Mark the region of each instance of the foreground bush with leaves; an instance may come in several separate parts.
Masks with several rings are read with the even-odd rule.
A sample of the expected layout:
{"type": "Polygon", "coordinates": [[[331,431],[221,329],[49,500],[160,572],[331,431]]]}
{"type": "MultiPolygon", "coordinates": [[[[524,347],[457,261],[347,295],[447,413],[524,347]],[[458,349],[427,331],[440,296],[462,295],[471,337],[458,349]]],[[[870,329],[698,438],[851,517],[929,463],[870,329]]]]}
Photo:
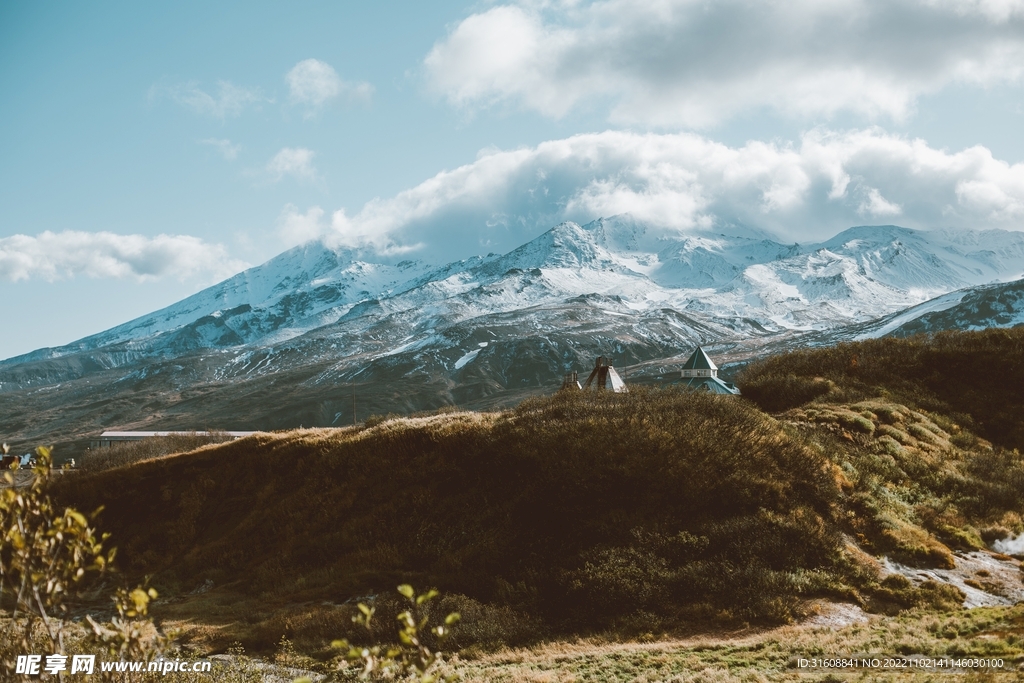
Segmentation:
{"type": "MultiPolygon", "coordinates": [[[[90,631],[84,635],[75,628],[72,637],[76,643],[67,643],[69,631],[66,619],[69,601],[80,595],[88,580],[108,570],[115,554],[114,549],[104,549],[107,534],[100,535],[93,525],[97,512],[88,517],[71,507],[59,508],[46,492],[53,475],[50,449],[39,448],[29,484],[18,487],[11,472],[4,472],[5,486],[0,492],[0,607],[9,610],[11,616],[0,625],[0,652],[6,676],[15,678],[14,668],[17,656],[35,652],[66,654],[84,647],[120,660],[147,661],[158,655],[164,643],[145,618],[150,600],[157,595],[152,589],[118,590],[113,600],[117,615],[105,624],[86,616],[90,631]]],[[[63,681],[63,672],[56,677],[63,681]]]]}
{"type": "MultiPolygon", "coordinates": [[[[421,683],[450,682],[459,679],[456,673],[440,673],[444,663],[444,655],[440,649],[449,639],[452,627],[460,620],[460,615],[454,612],[447,615],[441,625],[429,626],[430,618],[424,611],[427,604],[438,596],[438,591],[433,590],[417,595],[411,585],[401,584],[396,590],[406,600],[407,608],[397,617],[399,643],[387,647],[380,645],[356,646],[343,639],[334,641],[331,647],[341,650],[344,664],[354,664],[359,671],[358,677],[376,679],[407,679],[411,677],[421,683]],[[426,640],[431,636],[436,644],[433,648],[426,640]]],[[[371,632],[375,609],[363,603],[358,603],[358,614],[353,617],[353,623],[371,632]]],[[[312,683],[310,678],[299,678],[294,683],[312,683]]]]}

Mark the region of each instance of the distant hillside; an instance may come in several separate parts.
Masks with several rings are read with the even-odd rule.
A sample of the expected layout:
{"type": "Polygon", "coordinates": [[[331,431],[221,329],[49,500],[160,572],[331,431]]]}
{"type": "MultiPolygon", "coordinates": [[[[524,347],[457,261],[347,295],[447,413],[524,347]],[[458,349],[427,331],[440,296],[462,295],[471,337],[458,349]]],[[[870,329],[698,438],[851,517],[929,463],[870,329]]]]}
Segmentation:
{"type": "Polygon", "coordinates": [[[67,496],[85,510],[104,504],[104,526],[117,538],[124,563],[133,574],[154,573],[185,588],[208,577],[218,583],[243,579],[250,590],[259,592],[319,575],[325,598],[341,600],[408,580],[542,615],[547,623],[600,624],[642,608],[672,616],[682,609],[733,609],[745,619],[786,619],[792,604],[764,596],[800,592],[794,573],[817,567],[840,571],[838,531],[826,520],[839,489],[828,461],[787,437],[776,423],[740,402],[693,394],[641,392],[598,399],[576,396],[526,403],[508,414],[455,413],[429,418],[392,421],[361,430],[315,430],[257,437],[96,474],[76,476],[67,496]]]}

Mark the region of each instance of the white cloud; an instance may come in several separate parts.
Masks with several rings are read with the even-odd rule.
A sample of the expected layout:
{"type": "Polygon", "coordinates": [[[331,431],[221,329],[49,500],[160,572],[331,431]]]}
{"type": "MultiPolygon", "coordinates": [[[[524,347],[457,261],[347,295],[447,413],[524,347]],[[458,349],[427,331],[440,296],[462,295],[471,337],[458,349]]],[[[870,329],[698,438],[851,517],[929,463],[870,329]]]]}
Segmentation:
{"type": "Polygon", "coordinates": [[[875,217],[896,216],[902,214],[902,208],[897,204],[887,201],[876,188],[868,188],[867,195],[858,208],[858,213],[875,217]]]}
{"type": "Polygon", "coordinates": [[[329,226],[322,220],[325,212],[321,207],[317,206],[310,207],[303,215],[295,205],[289,203],[284,208],[278,219],[278,233],[284,242],[290,246],[304,243],[308,241],[322,237],[329,232],[329,226]]]}
{"type": "Polygon", "coordinates": [[[93,278],[130,278],[141,281],[167,277],[183,280],[197,277],[207,281],[219,280],[246,268],[247,264],[229,257],[223,246],[207,243],[197,237],[181,235],[159,235],[155,237],[97,232],[65,231],[58,233],[47,231],[35,236],[15,235],[0,239],[0,277],[12,282],[31,279],[53,281],[83,276],[93,278]]]}
{"type": "Polygon", "coordinates": [[[317,180],[317,173],[312,163],[315,153],[311,150],[303,148],[283,148],[266,164],[266,170],[276,182],[289,175],[301,180],[317,180]]]}
{"type": "Polygon", "coordinates": [[[229,139],[220,139],[210,138],[199,141],[203,144],[210,145],[216,148],[225,160],[232,161],[236,159],[238,154],[241,149],[241,145],[233,144],[229,139]]]}
{"type": "Polygon", "coordinates": [[[191,82],[167,86],[153,86],[149,92],[149,98],[153,99],[160,95],[167,95],[180,104],[189,108],[198,113],[221,119],[240,116],[247,106],[264,100],[259,88],[247,88],[235,85],[227,81],[222,80],[217,82],[217,93],[213,95],[201,89],[196,82],[191,82]]]}
{"type": "Polygon", "coordinates": [[[307,59],[296,64],[286,76],[292,103],[308,105],[313,112],[331,99],[342,96],[351,101],[367,101],[372,97],[373,87],[368,83],[362,82],[352,83],[342,80],[334,69],[327,63],[314,59],[307,59]]]}
{"type": "MultiPolygon", "coordinates": [[[[895,136],[876,129],[838,133],[816,128],[794,143],[752,142],[732,148],[692,133],[660,135],[611,131],[546,142],[532,148],[484,152],[473,163],[439,174],[388,199],[373,199],[352,216],[342,209],[333,214],[326,234],[329,242],[394,252],[421,247],[425,255],[441,259],[512,249],[562,220],[589,221],[601,216],[629,213],[639,220],[666,230],[690,230],[742,224],[767,230],[785,239],[814,242],[867,219],[899,217],[902,226],[921,228],[1024,228],[1024,165],[995,160],[984,146],[953,152],[931,148],[924,141],[895,136]]],[[[302,215],[295,208],[281,220],[303,235],[325,230],[318,207],[302,215]]]]}
{"type": "Polygon", "coordinates": [[[1012,17],[1024,15],[1024,3],[1019,0],[926,0],[926,4],[938,8],[946,7],[961,15],[981,14],[993,21],[1000,22],[1008,20],[1012,17]]]}
{"type": "Polygon", "coordinates": [[[707,127],[741,111],[768,108],[802,119],[851,112],[869,117],[905,118],[912,112],[918,97],[957,82],[985,86],[1020,81],[1024,71],[1024,3],[1019,0],[798,0],[770,3],[751,0],[605,0],[594,2],[525,0],[489,8],[465,19],[431,49],[424,62],[430,87],[457,106],[473,109],[504,103],[518,105],[558,119],[579,106],[607,106],[612,121],[655,125],[707,127]]]}

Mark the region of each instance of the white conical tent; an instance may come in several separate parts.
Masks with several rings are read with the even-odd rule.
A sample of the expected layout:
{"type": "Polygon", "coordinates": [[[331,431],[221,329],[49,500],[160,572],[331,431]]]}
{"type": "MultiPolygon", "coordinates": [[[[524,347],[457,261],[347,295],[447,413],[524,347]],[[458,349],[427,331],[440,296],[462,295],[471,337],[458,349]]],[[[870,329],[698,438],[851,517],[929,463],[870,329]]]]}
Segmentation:
{"type": "Polygon", "coordinates": [[[623,381],[609,361],[609,360],[602,356],[597,358],[594,368],[583,387],[584,390],[592,389],[597,391],[610,390],[616,393],[627,393],[628,389],[623,381]]]}
{"type": "Polygon", "coordinates": [[[608,380],[611,386],[612,391],[619,393],[629,392],[624,382],[613,367],[609,365],[608,370],[608,380]]]}

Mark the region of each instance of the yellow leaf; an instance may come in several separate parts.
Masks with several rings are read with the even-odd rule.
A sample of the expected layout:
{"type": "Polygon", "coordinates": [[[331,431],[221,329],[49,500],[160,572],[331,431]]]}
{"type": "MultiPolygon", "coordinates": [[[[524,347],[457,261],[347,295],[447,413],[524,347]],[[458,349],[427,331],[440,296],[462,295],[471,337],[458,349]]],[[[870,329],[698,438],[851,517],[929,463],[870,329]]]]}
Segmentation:
{"type": "Polygon", "coordinates": [[[88,526],[88,523],[85,517],[80,513],[73,509],[69,508],[65,511],[65,515],[70,518],[80,526],[84,528],[88,526]]]}

